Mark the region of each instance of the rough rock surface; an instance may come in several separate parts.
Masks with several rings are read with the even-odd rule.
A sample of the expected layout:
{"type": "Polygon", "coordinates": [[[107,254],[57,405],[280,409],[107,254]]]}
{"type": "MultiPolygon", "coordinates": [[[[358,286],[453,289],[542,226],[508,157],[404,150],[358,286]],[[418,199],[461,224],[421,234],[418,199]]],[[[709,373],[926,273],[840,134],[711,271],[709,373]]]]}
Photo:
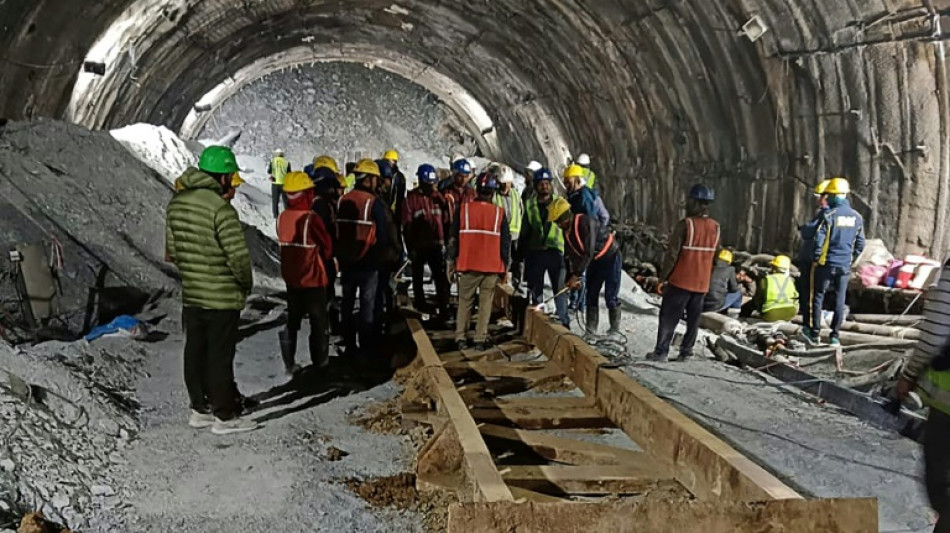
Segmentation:
{"type": "Polygon", "coordinates": [[[258,159],[254,174],[263,174],[274,149],[282,147],[295,169],[300,170],[316,156],[325,153],[335,156],[341,164],[361,157],[380,158],[386,149],[396,148],[401,155],[400,166],[407,175],[413,175],[418,165],[424,163],[446,166],[452,154],[473,155],[474,145],[454,115],[428,91],[404,78],[380,69],[370,69],[358,64],[344,63],[325,63],[286,70],[267,76],[244,88],[218,108],[202,133],[202,138],[221,138],[234,131],[242,131],[234,147],[237,152],[258,159]]]}

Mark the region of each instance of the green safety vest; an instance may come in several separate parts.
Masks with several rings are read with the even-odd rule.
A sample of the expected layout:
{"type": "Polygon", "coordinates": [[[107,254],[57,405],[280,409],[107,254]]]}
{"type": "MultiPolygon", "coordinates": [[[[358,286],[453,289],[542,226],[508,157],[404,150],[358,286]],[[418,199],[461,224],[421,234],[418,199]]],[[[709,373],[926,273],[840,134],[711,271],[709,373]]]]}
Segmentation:
{"type": "Polygon", "coordinates": [[[271,160],[271,174],[274,178],[274,183],[278,185],[283,185],[287,172],[288,163],[286,159],[278,156],[271,160]]]}
{"type": "Polygon", "coordinates": [[[597,177],[596,173],[590,169],[584,169],[585,173],[583,177],[584,177],[586,181],[586,185],[591,189],[595,189],[595,185],[597,177]]]}
{"type": "Polygon", "coordinates": [[[511,202],[510,213],[507,213],[507,207],[503,195],[496,193],[492,202],[497,206],[505,209],[509,219],[509,229],[512,236],[514,237],[520,234],[522,226],[523,212],[523,207],[522,200],[516,188],[512,187],[509,192],[508,198],[511,202]]]}
{"type": "Polygon", "coordinates": [[[789,275],[781,273],[774,273],[767,276],[766,287],[766,298],[762,308],[762,314],[783,309],[793,309],[797,311],[798,307],[797,301],[799,296],[796,288],[789,275]]]}
{"type": "Polygon", "coordinates": [[[939,410],[946,414],[950,415],[950,371],[937,371],[931,368],[927,370],[926,374],[919,380],[917,389],[921,396],[922,401],[928,406],[939,410]]]}
{"type": "MultiPolygon", "coordinates": [[[[564,239],[563,232],[558,225],[541,219],[537,198],[535,197],[528,200],[526,207],[526,215],[527,231],[531,232],[531,240],[528,244],[529,250],[548,249],[556,249],[562,253],[564,252],[564,239]],[[545,225],[549,226],[546,234],[542,235],[545,225]]],[[[557,195],[552,195],[552,202],[559,197],[557,195]]]]}

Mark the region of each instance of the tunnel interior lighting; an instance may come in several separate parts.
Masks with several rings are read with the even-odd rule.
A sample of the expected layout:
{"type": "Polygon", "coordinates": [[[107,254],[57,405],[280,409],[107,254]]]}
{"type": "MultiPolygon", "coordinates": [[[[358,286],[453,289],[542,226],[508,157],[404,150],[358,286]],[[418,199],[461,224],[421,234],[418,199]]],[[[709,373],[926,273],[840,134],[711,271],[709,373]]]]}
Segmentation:
{"type": "Polygon", "coordinates": [[[751,42],[755,42],[760,38],[768,31],[768,27],[759,15],[755,15],[742,26],[742,34],[746,36],[751,42]]]}
{"type": "Polygon", "coordinates": [[[88,60],[83,62],[83,72],[94,74],[100,76],[104,76],[106,72],[106,67],[105,63],[101,62],[89,61],[88,60]]]}
{"type": "Polygon", "coordinates": [[[210,111],[214,108],[211,104],[204,103],[194,104],[194,109],[196,113],[202,113],[210,111]]]}

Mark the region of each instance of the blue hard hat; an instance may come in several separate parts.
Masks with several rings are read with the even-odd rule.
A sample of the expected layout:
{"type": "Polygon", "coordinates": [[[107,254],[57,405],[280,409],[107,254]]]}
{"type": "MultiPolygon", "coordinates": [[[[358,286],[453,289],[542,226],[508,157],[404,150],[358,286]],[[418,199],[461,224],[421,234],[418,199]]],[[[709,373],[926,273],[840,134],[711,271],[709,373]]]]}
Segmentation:
{"type": "Polygon", "coordinates": [[[476,181],[476,189],[480,194],[495,191],[498,187],[498,182],[494,175],[488,172],[484,172],[479,175],[476,181]]]}
{"type": "Polygon", "coordinates": [[[472,166],[470,162],[466,159],[459,159],[452,164],[452,170],[454,173],[465,174],[472,174],[472,166]]]}
{"type": "Polygon", "coordinates": [[[553,181],[553,176],[549,169],[543,167],[534,172],[533,177],[534,181],[553,181]]]}
{"type": "Polygon", "coordinates": [[[393,178],[394,174],[394,170],[392,164],[389,160],[384,159],[380,159],[375,161],[379,167],[380,173],[381,178],[393,178]]]}
{"type": "Polygon", "coordinates": [[[416,174],[418,178],[420,183],[435,184],[438,180],[438,176],[435,167],[429,164],[424,164],[419,166],[416,174]]]}
{"type": "Polygon", "coordinates": [[[715,200],[715,194],[713,190],[705,185],[701,184],[697,184],[692,187],[689,192],[688,197],[700,201],[711,202],[715,200]]]}

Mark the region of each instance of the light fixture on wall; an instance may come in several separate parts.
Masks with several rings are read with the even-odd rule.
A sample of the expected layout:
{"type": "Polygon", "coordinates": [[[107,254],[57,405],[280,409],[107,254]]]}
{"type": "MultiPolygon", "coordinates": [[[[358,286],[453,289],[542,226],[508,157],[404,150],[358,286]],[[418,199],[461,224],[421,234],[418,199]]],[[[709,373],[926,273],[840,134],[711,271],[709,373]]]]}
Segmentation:
{"type": "Polygon", "coordinates": [[[104,76],[106,71],[106,67],[105,63],[86,60],[83,63],[83,72],[94,74],[100,76],[104,76]]]}
{"type": "Polygon", "coordinates": [[[758,15],[755,15],[747,21],[742,27],[740,34],[745,35],[751,42],[755,42],[765,34],[769,29],[762,18],[758,15]]]}
{"type": "Polygon", "coordinates": [[[196,104],[193,106],[196,113],[202,113],[210,111],[212,109],[212,105],[210,104],[196,104]]]}

